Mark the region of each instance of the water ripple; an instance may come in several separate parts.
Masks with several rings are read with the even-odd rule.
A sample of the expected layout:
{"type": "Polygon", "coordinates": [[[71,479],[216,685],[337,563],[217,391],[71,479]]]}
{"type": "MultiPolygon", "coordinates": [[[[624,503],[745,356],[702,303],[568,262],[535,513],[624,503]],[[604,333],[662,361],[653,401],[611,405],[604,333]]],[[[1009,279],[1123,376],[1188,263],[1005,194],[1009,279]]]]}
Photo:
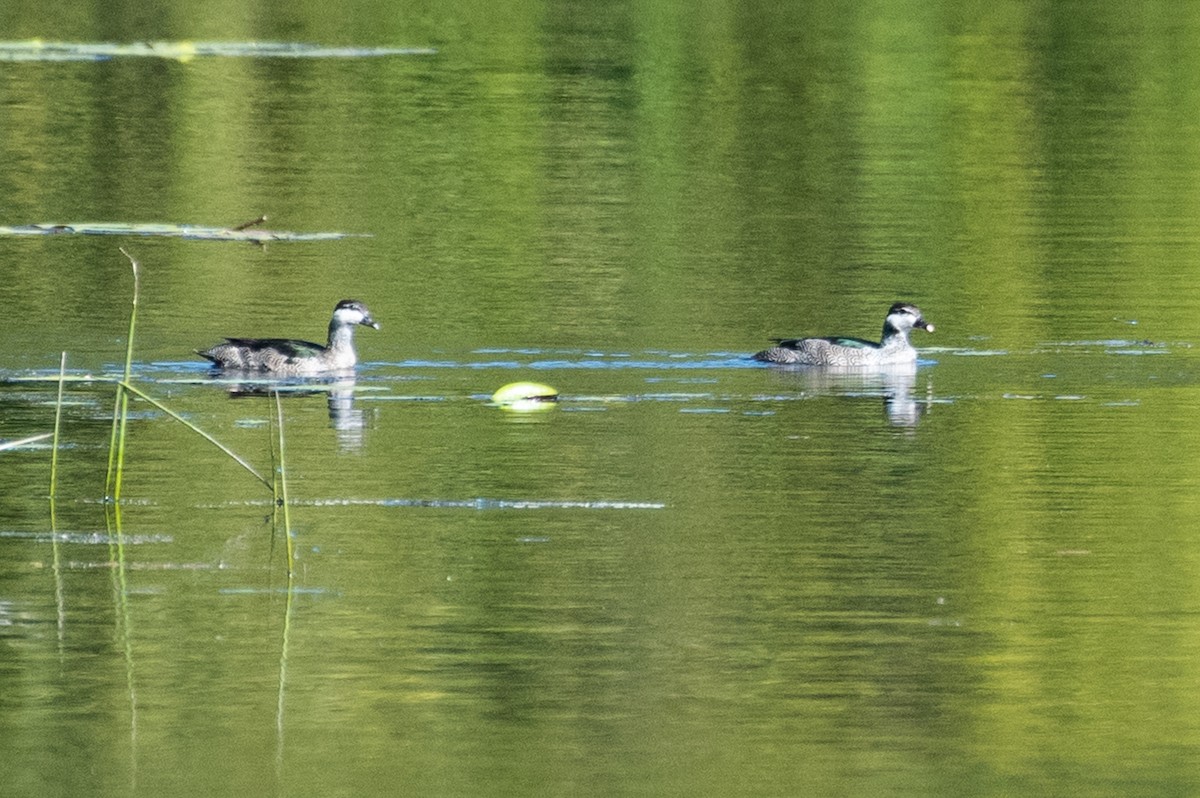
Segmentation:
{"type": "MultiPolygon", "coordinates": [[[[54,532],[31,532],[11,530],[0,530],[0,539],[22,539],[48,543],[55,541],[62,543],[94,545],[108,545],[116,542],[116,537],[107,533],[99,532],[66,531],[54,532]]],[[[121,542],[126,545],[137,545],[173,543],[174,537],[167,535],[124,535],[121,542]]]]}
{"type": "MultiPolygon", "coordinates": [[[[616,500],[514,500],[477,497],[468,499],[381,498],[377,499],[336,498],[297,500],[290,502],[294,506],[328,507],[351,506],[407,507],[466,509],[480,510],[507,509],[525,510],[548,509],[629,510],[665,509],[666,503],[616,500]]],[[[233,504],[255,506],[271,504],[270,500],[252,500],[233,504]]]]}

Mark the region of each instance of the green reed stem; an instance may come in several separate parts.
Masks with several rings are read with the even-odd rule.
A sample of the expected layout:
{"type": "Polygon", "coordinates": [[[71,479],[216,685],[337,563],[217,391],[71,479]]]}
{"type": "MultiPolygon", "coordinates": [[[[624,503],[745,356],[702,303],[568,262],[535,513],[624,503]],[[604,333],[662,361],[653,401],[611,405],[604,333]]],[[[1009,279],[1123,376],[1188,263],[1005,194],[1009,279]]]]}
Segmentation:
{"type": "Polygon", "coordinates": [[[124,382],[128,383],[131,377],[134,343],[134,335],[136,324],[137,311],[140,297],[140,263],[122,247],[118,249],[129,260],[133,271],[134,283],[128,334],[126,356],[124,368],[124,382]]]}
{"type": "Polygon", "coordinates": [[[118,383],[119,387],[152,405],[205,439],[215,446],[241,466],[269,489],[273,489],[272,482],[265,477],[244,459],[214,437],[168,407],[131,384],[123,381],[118,383]]]}
{"type": "Polygon", "coordinates": [[[51,517],[53,529],[53,512],[56,493],[58,455],[62,415],[65,375],[66,351],[61,354],[54,426],[52,436],[52,448],[50,477],[49,496],[51,504],[51,517]]]}
{"type": "Polygon", "coordinates": [[[112,576],[117,616],[120,622],[126,665],[127,687],[130,701],[132,750],[137,751],[138,710],[134,678],[132,645],[128,600],[128,587],[124,543],[119,502],[123,475],[125,447],[127,437],[129,393],[136,392],[130,385],[137,315],[140,293],[140,263],[123,248],[119,251],[129,259],[134,279],[123,379],[117,382],[105,488],[106,498],[111,498],[112,506],[104,513],[108,524],[110,557],[113,563],[112,576]]]}
{"type": "MultiPolygon", "coordinates": [[[[130,385],[137,314],[140,295],[140,263],[121,247],[119,251],[129,259],[134,279],[123,379],[117,382],[117,395],[114,413],[115,469],[111,484],[113,504],[111,510],[110,549],[115,539],[114,576],[114,589],[117,600],[117,609],[125,658],[127,686],[129,697],[132,750],[136,751],[138,710],[134,677],[134,666],[128,597],[129,591],[121,515],[120,498],[128,424],[129,393],[141,394],[130,385]]],[[[114,456],[110,448],[110,467],[114,456]]]]}
{"type": "Polygon", "coordinates": [[[52,550],[52,568],[55,580],[55,593],[57,613],[57,623],[60,648],[64,640],[65,630],[65,598],[61,565],[61,549],[57,533],[56,500],[58,452],[59,451],[65,377],[66,351],[61,353],[55,418],[52,442],[49,495],[49,509],[52,550]]]}
{"type": "Polygon", "coordinates": [[[112,498],[115,503],[120,500],[122,484],[128,425],[128,410],[129,402],[128,393],[118,385],[119,427],[116,458],[116,469],[113,484],[112,498]]]}
{"type": "Polygon", "coordinates": [[[289,499],[287,487],[285,448],[285,440],[281,397],[278,391],[273,391],[276,407],[276,416],[278,439],[278,473],[279,490],[277,496],[276,504],[282,508],[287,557],[288,583],[288,591],[289,597],[292,589],[292,581],[294,574],[294,547],[290,520],[289,499]]]}
{"type": "Polygon", "coordinates": [[[116,464],[116,454],[120,416],[121,399],[123,392],[118,384],[114,396],[115,396],[107,464],[104,495],[106,500],[111,500],[113,492],[113,483],[116,464]]]}
{"type": "Polygon", "coordinates": [[[280,657],[276,715],[276,768],[281,774],[283,767],[286,695],[290,633],[294,606],[295,564],[294,544],[290,521],[290,504],[287,487],[284,426],[281,397],[279,391],[272,391],[275,402],[275,415],[274,422],[278,452],[276,472],[277,476],[277,485],[273,487],[276,507],[282,510],[285,541],[287,556],[287,582],[283,634],[280,657]]]}
{"type": "Polygon", "coordinates": [[[133,773],[137,771],[139,711],[135,675],[135,663],[132,640],[131,617],[128,599],[129,588],[120,505],[115,503],[105,509],[105,517],[108,528],[112,586],[121,644],[124,656],[130,717],[130,752],[133,762],[133,773]]]}
{"type": "Polygon", "coordinates": [[[131,377],[137,313],[140,295],[140,263],[122,247],[118,250],[129,259],[133,273],[134,283],[127,339],[127,348],[122,381],[118,383],[115,400],[113,430],[110,439],[109,464],[106,480],[106,496],[110,497],[114,502],[119,500],[124,466],[124,457],[128,416],[128,397],[126,393],[131,377]]]}
{"type": "Polygon", "coordinates": [[[120,498],[128,424],[128,411],[129,399],[126,391],[131,378],[134,345],[138,306],[140,298],[140,263],[123,248],[118,250],[129,259],[133,274],[133,289],[127,339],[126,355],[123,374],[123,382],[118,388],[120,411],[120,423],[117,453],[117,466],[113,492],[113,500],[117,502],[120,498]],[[127,387],[122,391],[122,385],[127,387]]]}
{"type": "Polygon", "coordinates": [[[276,714],[276,765],[277,775],[283,776],[284,770],[284,733],[285,727],[286,691],[288,679],[289,646],[294,604],[293,575],[289,570],[288,581],[288,587],[285,598],[285,607],[282,642],[280,656],[276,714]]]}
{"type": "Polygon", "coordinates": [[[141,263],[122,247],[120,251],[130,262],[133,273],[134,283],[128,332],[126,354],[122,378],[115,381],[116,391],[105,488],[105,497],[114,502],[119,501],[124,467],[125,446],[128,424],[128,410],[130,394],[147,402],[181,423],[211,443],[240,465],[269,489],[273,489],[273,484],[246,461],[211,435],[132,384],[132,367],[137,314],[140,297],[140,285],[141,263]]]}

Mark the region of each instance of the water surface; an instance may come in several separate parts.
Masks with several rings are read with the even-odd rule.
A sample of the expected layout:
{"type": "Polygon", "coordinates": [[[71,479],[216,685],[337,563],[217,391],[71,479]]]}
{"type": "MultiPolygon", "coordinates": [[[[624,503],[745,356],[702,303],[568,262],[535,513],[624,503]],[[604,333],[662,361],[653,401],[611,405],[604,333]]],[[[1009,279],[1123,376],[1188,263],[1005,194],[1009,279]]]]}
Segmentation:
{"type": "Polygon", "coordinates": [[[383,327],[358,334],[362,364],[350,382],[282,386],[290,512],[298,559],[290,601],[271,493],[215,448],[153,406],[134,402],[119,516],[104,499],[113,389],[101,380],[68,384],[52,528],[47,443],[0,453],[0,775],[16,794],[754,794],[1186,794],[1195,791],[1198,468],[1195,283],[1199,20],[1185,9],[1098,3],[1061,18],[1030,2],[980,10],[902,3],[735,10],[714,2],[682,10],[615,3],[461,9],[356,4],[337,26],[304,8],[261,20],[245,9],[202,20],[181,4],[115,25],[104,15],[0,14],[13,41],[293,41],[348,48],[433,47],[437,54],[368,58],[140,58],[6,62],[0,70],[3,226],[80,221],[229,227],[266,213],[276,230],[357,234],[342,240],[266,244],[60,235],[0,238],[6,323],[0,329],[0,440],[51,430],[60,352],[74,376],[113,377],[123,360],[132,280],[122,244],[144,263],[133,381],[270,474],[274,403],[259,385],[214,380],[192,352],[230,334],[320,338],[337,299],[363,298],[383,327]],[[912,373],[873,374],[771,369],[745,359],[774,335],[874,335],[893,300],[917,302],[938,332],[913,335],[923,359],[912,373]],[[514,414],[488,404],[493,390],[519,379],[553,384],[562,400],[547,412],[514,414]]]}

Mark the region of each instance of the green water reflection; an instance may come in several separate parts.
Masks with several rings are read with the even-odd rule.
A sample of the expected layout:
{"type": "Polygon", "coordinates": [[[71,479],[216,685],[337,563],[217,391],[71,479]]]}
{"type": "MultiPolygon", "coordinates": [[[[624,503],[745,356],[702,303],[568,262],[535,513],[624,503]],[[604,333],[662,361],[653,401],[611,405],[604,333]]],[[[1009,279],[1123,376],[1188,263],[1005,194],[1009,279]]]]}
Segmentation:
{"type": "Polygon", "coordinates": [[[266,244],[63,236],[0,238],[6,323],[0,326],[0,440],[49,431],[54,386],[16,378],[55,371],[63,350],[74,373],[112,373],[123,355],[130,285],[122,242],[145,264],[135,380],[268,472],[271,402],[212,381],[190,352],[225,335],[321,337],[332,302],[350,295],[366,300],[384,328],[359,342],[362,365],[354,385],[284,398],[297,570],[288,626],[282,540],[272,533],[270,494],[215,449],[158,411],[135,404],[121,517],[126,567],[114,574],[103,495],[112,394],[104,384],[70,386],[60,457],[57,568],[50,539],[46,448],[0,453],[0,779],[14,795],[493,794],[1186,794],[1195,792],[1199,493],[1195,354],[1200,12],[1172,4],[690,4],[581,3],[391,5],[361,2],[331,16],[325,6],[161,5],[154,11],[0,7],[5,38],[80,41],[303,41],[338,47],[433,46],[437,55],[363,59],[131,59],[0,63],[0,226],[70,222],[233,225],[266,213],[275,229],[366,234],[339,241],[266,244]],[[872,334],[895,299],[917,301],[937,324],[916,374],[898,377],[789,373],[744,363],[771,335],[872,334]],[[558,388],[560,405],[535,417],[506,414],[486,402],[497,387],[523,379],[558,388]]]}

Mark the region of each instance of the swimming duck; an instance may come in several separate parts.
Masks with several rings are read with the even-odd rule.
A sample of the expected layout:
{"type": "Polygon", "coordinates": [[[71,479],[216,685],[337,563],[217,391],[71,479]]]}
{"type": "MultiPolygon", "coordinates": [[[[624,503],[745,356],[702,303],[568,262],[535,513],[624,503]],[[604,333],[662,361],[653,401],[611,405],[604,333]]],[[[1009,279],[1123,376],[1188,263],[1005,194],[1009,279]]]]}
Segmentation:
{"type": "Polygon", "coordinates": [[[916,328],[931,332],[936,328],[923,318],[921,310],[912,304],[897,302],[891,306],[885,319],[881,341],[877,343],[861,339],[844,337],[818,337],[794,339],[775,339],[777,345],[752,355],[755,360],[777,364],[840,366],[884,366],[916,363],[917,353],[909,341],[909,331],[916,328]]]}
{"type": "Polygon", "coordinates": [[[359,325],[380,329],[366,306],[358,300],[344,299],[336,305],[329,326],[327,346],[303,340],[228,338],[222,343],[197,353],[222,369],[233,371],[251,371],[285,375],[308,375],[352,369],[358,360],[353,343],[354,328],[359,325]]]}

